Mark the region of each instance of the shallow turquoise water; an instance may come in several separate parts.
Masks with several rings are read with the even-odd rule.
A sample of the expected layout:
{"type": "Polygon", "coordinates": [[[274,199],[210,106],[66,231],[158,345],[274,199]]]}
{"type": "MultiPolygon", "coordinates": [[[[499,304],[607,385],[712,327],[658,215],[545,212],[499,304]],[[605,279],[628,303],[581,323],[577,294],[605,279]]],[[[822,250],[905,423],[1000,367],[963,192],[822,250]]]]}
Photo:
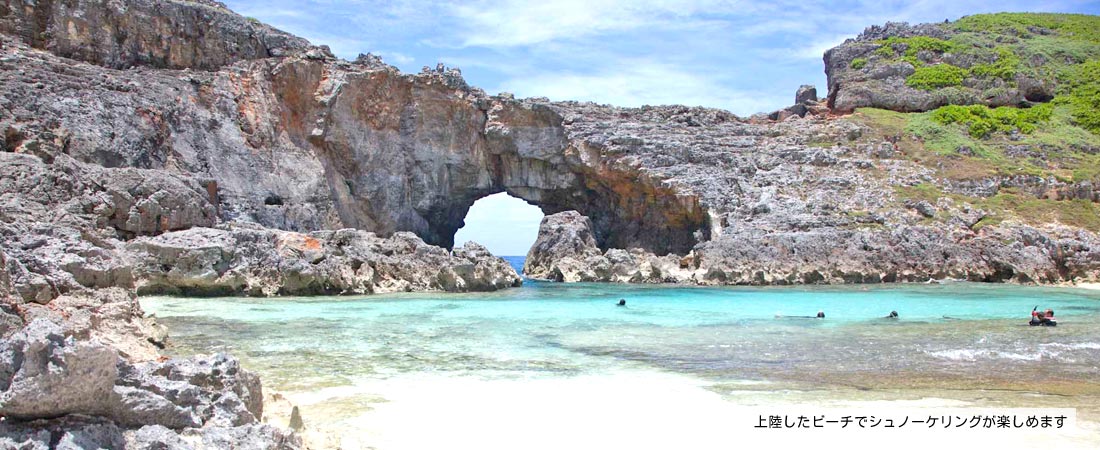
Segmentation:
{"type": "Polygon", "coordinates": [[[170,327],[173,353],[231,351],[279,391],[305,391],[412,373],[436,373],[487,378],[554,377],[608,373],[628,369],[651,369],[698,377],[717,384],[762,385],[769,389],[979,389],[1014,389],[1095,395],[1100,377],[1100,292],[1070,289],[971,284],[748,288],[718,288],[600,284],[561,284],[527,281],[524,287],[492,293],[452,294],[405,294],[356,297],[183,299],[179,298],[145,298],[142,305],[170,327]],[[1058,328],[1028,327],[1025,323],[1035,305],[1056,310],[1061,323],[1058,328]],[[814,315],[819,309],[827,313],[825,320],[779,317],[814,315]],[[882,319],[891,309],[900,312],[900,320],[882,319]],[[626,308],[613,305],[620,297],[628,301],[626,308]]]}

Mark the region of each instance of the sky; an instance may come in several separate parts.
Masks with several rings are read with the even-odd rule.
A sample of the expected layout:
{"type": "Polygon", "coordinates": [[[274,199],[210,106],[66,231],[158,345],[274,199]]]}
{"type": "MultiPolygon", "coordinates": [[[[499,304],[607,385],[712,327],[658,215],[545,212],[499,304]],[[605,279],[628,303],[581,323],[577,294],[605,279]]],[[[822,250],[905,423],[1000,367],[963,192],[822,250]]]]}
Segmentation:
{"type": "Polygon", "coordinates": [[[539,208],[504,193],[498,193],[480,199],[472,206],[465,219],[466,225],[456,233],[455,240],[456,248],[469,240],[485,245],[493,254],[500,256],[525,256],[536,239],[543,214],[539,208]]]}
{"type": "MultiPolygon", "coordinates": [[[[937,22],[977,13],[1007,11],[1037,11],[1100,14],[1099,0],[1018,1],[1014,0],[844,0],[838,1],[804,0],[743,1],[733,0],[506,0],[437,1],[384,0],[223,0],[231,9],[330,48],[345,60],[370,51],[406,72],[419,72],[422,66],[435,67],[437,62],[461,69],[467,82],[492,94],[509,91],[519,97],[548,97],[552,100],[581,100],[623,106],[674,104],[723,108],[742,116],[777,110],[793,104],[795,91],[803,84],[817,85],[820,97],[827,94],[822,59],[824,51],[860,33],[865,27],[890,21],[937,22]]],[[[525,203],[496,198],[474,206],[471,215],[487,207],[486,217],[530,217],[525,203]]],[[[517,255],[514,244],[497,243],[513,239],[509,227],[482,234],[489,242],[480,241],[498,254],[517,255]]]]}

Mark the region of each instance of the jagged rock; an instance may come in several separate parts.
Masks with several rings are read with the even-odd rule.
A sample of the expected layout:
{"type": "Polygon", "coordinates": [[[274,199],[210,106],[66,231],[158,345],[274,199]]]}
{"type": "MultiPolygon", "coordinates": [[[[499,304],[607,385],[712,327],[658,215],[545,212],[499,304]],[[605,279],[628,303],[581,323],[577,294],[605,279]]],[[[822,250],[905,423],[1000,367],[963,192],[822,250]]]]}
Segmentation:
{"type": "Polygon", "coordinates": [[[241,60],[279,56],[310,47],[308,42],[251,19],[232,13],[222,3],[208,0],[194,1],[160,0],[129,0],[125,2],[80,1],[74,2],[34,1],[30,2],[8,2],[8,6],[0,9],[0,33],[18,36],[35,47],[49,49],[57,54],[114,68],[123,68],[139,65],[179,69],[186,68],[210,70],[241,60]]]}
{"type": "Polygon", "coordinates": [[[428,245],[411,233],[397,233],[388,238],[380,238],[372,233],[353,230],[322,231],[308,234],[271,230],[245,224],[233,224],[220,228],[198,228],[130,241],[127,247],[136,257],[135,275],[139,280],[139,292],[197,295],[224,295],[242,293],[250,295],[335,294],[433,290],[460,291],[493,290],[520,285],[521,279],[507,263],[476,244],[457,249],[453,255],[443,249],[428,245]]]}
{"type": "Polygon", "coordinates": [[[49,305],[27,304],[20,306],[21,313],[28,323],[40,317],[60,325],[63,333],[81,340],[95,340],[111,346],[123,356],[132,361],[146,361],[156,359],[158,355],[153,345],[148,341],[148,337],[153,334],[156,326],[155,319],[141,317],[143,313],[135,295],[131,290],[119,288],[109,288],[96,290],[88,290],[64,295],[53,300],[49,305]]]}
{"type": "Polygon", "coordinates": [[[603,278],[591,272],[594,268],[586,260],[602,255],[592,232],[592,223],[590,219],[575,211],[567,211],[546,216],[541,221],[537,240],[528,252],[523,271],[528,277],[558,281],[593,281],[603,278]]]}
{"type": "Polygon", "coordinates": [[[640,249],[609,249],[604,253],[598,248],[592,234],[592,221],[575,211],[567,211],[545,217],[540,225],[538,239],[529,252],[524,267],[524,273],[529,277],[568,282],[591,281],[604,281],[650,283],[685,281],[690,279],[690,274],[680,274],[680,257],[674,255],[658,256],[640,249]],[[678,280],[675,274],[679,274],[682,278],[678,280]]]}
{"type": "Polygon", "coordinates": [[[148,425],[126,433],[125,435],[126,443],[125,448],[129,450],[194,450],[194,446],[184,440],[179,434],[164,426],[160,425],[148,425]]]}
{"type": "Polygon", "coordinates": [[[801,85],[796,93],[795,100],[795,105],[814,103],[818,102],[816,86],[811,85],[801,85]]]}
{"type": "MultiPolygon", "coordinates": [[[[610,249],[602,254],[589,240],[571,238],[585,233],[585,217],[570,212],[547,217],[552,226],[540,227],[539,245],[533,247],[524,270],[527,275],[559,281],[600,281],[642,283],[747,284],[761,285],[788,284],[914,282],[948,278],[976,281],[1052,282],[1079,277],[1090,280],[1100,257],[1096,249],[1096,235],[1061,228],[1056,239],[1034,228],[1015,226],[976,235],[969,230],[982,216],[980,212],[967,213],[959,229],[946,235],[936,228],[923,226],[907,227],[891,231],[792,231],[768,233],[758,230],[736,230],[696,247],[690,255],[680,258],[675,255],[657,256],[640,249],[610,249]],[[1016,243],[1005,247],[1004,242],[1016,243]]],[[[935,208],[928,204],[930,214],[925,217],[935,217],[935,208]]]]}
{"type": "Polygon", "coordinates": [[[923,201],[912,202],[908,202],[907,206],[914,210],[923,216],[927,218],[931,218],[935,217],[936,212],[936,208],[927,201],[923,201]]]}
{"type": "Polygon", "coordinates": [[[118,375],[116,365],[118,361],[118,354],[108,347],[86,342],[78,342],[64,336],[59,326],[45,319],[37,319],[28,324],[22,331],[0,343],[0,414],[8,418],[25,420],[48,418],[77,413],[96,415],[107,412],[106,399],[110,397],[118,375]]]}
{"type": "Polygon", "coordinates": [[[24,425],[12,425],[12,421],[40,421],[28,423],[34,428],[58,427],[70,434],[76,448],[82,448],[80,442],[109,442],[113,445],[95,444],[108,448],[121,448],[121,428],[143,428],[133,438],[165,432],[159,426],[172,431],[199,434],[210,448],[223,448],[259,439],[256,448],[288,448],[296,445],[297,438],[258,422],[262,414],[262,389],[256,376],[240,368],[238,361],[225,355],[134,364],[120,358],[115,350],[95,340],[78,340],[64,334],[61,326],[39,317],[17,333],[0,343],[0,412],[6,419],[6,427],[0,430],[0,443],[5,438],[17,444],[39,440],[38,433],[27,434],[24,425]],[[78,426],[65,419],[77,415],[97,418],[93,427],[78,426]]]}
{"type": "Polygon", "coordinates": [[[0,448],[28,450],[55,450],[114,449],[129,449],[122,430],[114,423],[96,418],[76,416],[67,416],[56,420],[41,420],[22,423],[15,423],[9,420],[0,422],[0,448]]]}

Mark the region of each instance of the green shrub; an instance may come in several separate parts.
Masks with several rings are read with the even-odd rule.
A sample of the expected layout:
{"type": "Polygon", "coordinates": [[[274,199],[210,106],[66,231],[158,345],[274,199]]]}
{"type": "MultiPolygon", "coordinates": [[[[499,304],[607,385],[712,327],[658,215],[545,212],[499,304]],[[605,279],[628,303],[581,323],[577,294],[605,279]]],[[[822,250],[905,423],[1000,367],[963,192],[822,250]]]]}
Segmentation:
{"type": "Polygon", "coordinates": [[[867,62],[868,62],[866,58],[856,58],[851,61],[850,66],[853,69],[859,70],[866,66],[867,62]]]}
{"type": "Polygon", "coordinates": [[[1001,107],[992,109],[983,105],[972,105],[968,106],[948,105],[932,111],[931,119],[937,123],[945,125],[954,123],[966,125],[971,136],[975,138],[984,138],[995,132],[1005,132],[1018,131],[1022,133],[1029,134],[1036,130],[1038,124],[1049,121],[1053,110],[1052,105],[1044,104],[1029,108],[1023,108],[1001,107]]]}
{"type": "Polygon", "coordinates": [[[884,45],[875,50],[872,54],[887,58],[892,58],[896,56],[895,50],[890,46],[884,45]]]}
{"type": "Polygon", "coordinates": [[[1064,83],[1060,93],[1063,97],[1058,101],[1069,105],[1074,122],[1078,125],[1094,133],[1100,134],[1100,60],[1093,60],[1080,65],[1072,66],[1060,72],[1059,77],[1064,83]]]}
{"type": "Polygon", "coordinates": [[[1007,48],[1002,47],[997,49],[997,58],[993,63],[987,64],[980,64],[973,66],[970,70],[971,74],[978,77],[993,78],[999,78],[1008,81],[1014,80],[1021,62],[1019,57],[1011,50],[1007,48]]]}
{"type": "Polygon", "coordinates": [[[915,72],[906,79],[906,85],[917,89],[930,90],[953,86],[959,86],[968,74],[968,70],[944,63],[928,66],[916,67],[915,72]]]}
{"type": "Polygon", "coordinates": [[[901,60],[910,64],[915,68],[925,66],[924,62],[920,60],[914,56],[902,56],[901,60]]]}
{"type": "Polygon", "coordinates": [[[896,54],[895,48],[898,46],[905,46],[905,50],[903,56],[914,57],[921,51],[927,50],[937,53],[944,53],[952,51],[956,49],[955,43],[949,41],[925,36],[914,36],[905,38],[897,37],[892,37],[876,42],[882,45],[879,49],[886,48],[892,49],[890,56],[896,54]]]}

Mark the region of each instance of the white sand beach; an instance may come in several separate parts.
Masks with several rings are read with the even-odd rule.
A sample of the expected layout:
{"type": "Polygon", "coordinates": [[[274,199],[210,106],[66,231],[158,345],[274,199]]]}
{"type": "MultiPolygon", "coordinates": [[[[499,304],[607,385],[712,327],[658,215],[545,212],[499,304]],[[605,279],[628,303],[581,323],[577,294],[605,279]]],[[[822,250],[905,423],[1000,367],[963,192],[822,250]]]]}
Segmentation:
{"type": "Polygon", "coordinates": [[[307,426],[306,441],[314,445],[338,443],[344,449],[412,450],[417,449],[684,449],[807,448],[843,446],[847,449],[881,449],[886,441],[893,448],[961,448],[1034,449],[1038,434],[1045,445],[1061,449],[1095,449],[1100,442],[1100,427],[1096,422],[1070,421],[1064,429],[1035,430],[947,428],[913,424],[898,428],[829,425],[820,429],[778,429],[758,428],[760,416],[785,415],[793,421],[800,415],[832,418],[866,416],[898,420],[907,416],[912,420],[943,416],[970,417],[974,415],[1059,413],[1074,417],[1073,410],[1020,410],[939,398],[891,401],[832,398],[826,393],[810,403],[789,401],[784,392],[746,391],[723,397],[692,377],[642,370],[605,375],[558,378],[493,380],[425,374],[364,383],[356,386],[288,395],[289,399],[300,406],[307,426]],[[375,399],[368,411],[355,414],[339,406],[355,398],[375,399]]]}

